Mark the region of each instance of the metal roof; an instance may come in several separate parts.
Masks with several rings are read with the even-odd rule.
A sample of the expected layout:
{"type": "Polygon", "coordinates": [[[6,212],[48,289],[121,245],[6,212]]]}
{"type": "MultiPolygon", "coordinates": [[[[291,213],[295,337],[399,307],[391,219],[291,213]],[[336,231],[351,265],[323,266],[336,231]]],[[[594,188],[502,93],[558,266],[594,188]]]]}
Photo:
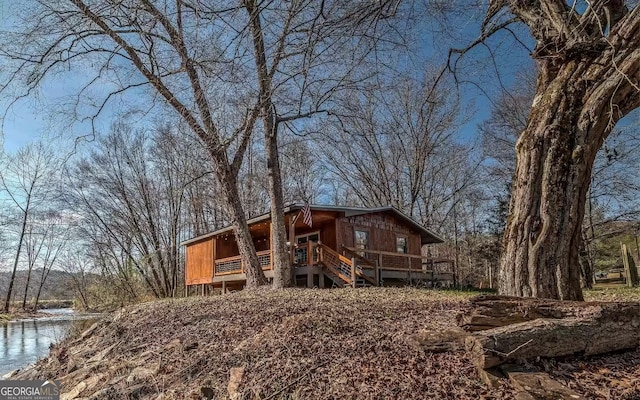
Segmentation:
{"type": "MultiPolygon", "coordinates": [[[[397,209],[391,206],[372,208],[325,205],[310,205],[310,210],[344,212],[346,217],[381,212],[390,212],[403,221],[418,231],[421,237],[421,244],[441,243],[445,240],[437,234],[427,229],[409,216],[397,209]]],[[[186,245],[233,230],[230,225],[215,231],[189,239],[180,243],[180,245],[186,245]]],[[[259,216],[252,218],[247,221],[248,225],[270,220],[270,213],[266,213],[259,216]]],[[[302,209],[305,205],[301,203],[294,203],[284,207],[285,214],[302,209]]]]}

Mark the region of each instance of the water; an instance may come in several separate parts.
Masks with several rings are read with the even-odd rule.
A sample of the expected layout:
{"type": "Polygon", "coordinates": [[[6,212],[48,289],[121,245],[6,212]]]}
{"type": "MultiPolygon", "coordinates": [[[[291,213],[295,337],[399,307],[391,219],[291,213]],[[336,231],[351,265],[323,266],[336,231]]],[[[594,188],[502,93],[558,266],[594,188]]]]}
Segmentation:
{"type": "Polygon", "coordinates": [[[98,318],[97,314],[77,314],[71,309],[51,309],[42,311],[53,316],[35,319],[13,321],[0,326],[0,377],[13,370],[23,368],[48,354],[51,345],[64,339],[74,324],[87,324],[98,318]]]}

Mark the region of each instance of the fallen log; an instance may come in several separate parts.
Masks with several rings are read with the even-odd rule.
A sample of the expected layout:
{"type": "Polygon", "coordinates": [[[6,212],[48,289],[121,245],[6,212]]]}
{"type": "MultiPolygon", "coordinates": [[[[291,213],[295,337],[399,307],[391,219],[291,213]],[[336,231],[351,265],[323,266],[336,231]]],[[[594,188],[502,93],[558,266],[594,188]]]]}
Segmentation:
{"type": "Polygon", "coordinates": [[[539,299],[492,295],[483,295],[470,299],[472,309],[468,314],[463,314],[458,317],[458,325],[468,331],[474,332],[533,320],[541,318],[557,319],[570,318],[592,318],[611,313],[616,314],[622,309],[637,307],[637,303],[580,302],[574,301],[560,301],[548,299],[539,299]]]}
{"type": "Polygon", "coordinates": [[[467,319],[462,318],[461,326],[476,333],[466,338],[465,345],[467,351],[477,367],[486,369],[508,362],[520,362],[541,357],[556,357],[574,355],[594,355],[637,348],[640,344],[640,303],[589,303],[513,298],[507,298],[500,296],[486,296],[475,300],[476,307],[467,319]],[[505,323],[497,327],[481,328],[505,323]]]}

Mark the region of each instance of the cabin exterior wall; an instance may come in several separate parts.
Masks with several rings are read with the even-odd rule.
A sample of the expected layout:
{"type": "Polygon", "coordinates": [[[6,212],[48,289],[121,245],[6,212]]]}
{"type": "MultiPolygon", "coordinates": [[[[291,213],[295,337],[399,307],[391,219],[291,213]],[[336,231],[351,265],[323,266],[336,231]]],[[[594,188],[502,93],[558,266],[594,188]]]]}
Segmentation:
{"type": "Polygon", "coordinates": [[[186,285],[190,285],[206,283],[210,283],[213,278],[213,265],[215,256],[214,251],[214,246],[215,242],[214,238],[210,238],[191,244],[186,247],[186,257],[185,280],[186,285]]]}
{"type": "Polygon", "coordinates": [[[391,215],[383,213],[374,213],[347,217],[344,216],[337,219],[338,241],[338,246],[337,251],[341,252],[342,246],[349,247],[355,247],[355,230],[364,231],[368,233],[368,249],[379,251],[397,252],[397,237],[407,237],[407,254],[421,255],[421,238],[419,233],[406,226],[403,222],[391,215]]]}

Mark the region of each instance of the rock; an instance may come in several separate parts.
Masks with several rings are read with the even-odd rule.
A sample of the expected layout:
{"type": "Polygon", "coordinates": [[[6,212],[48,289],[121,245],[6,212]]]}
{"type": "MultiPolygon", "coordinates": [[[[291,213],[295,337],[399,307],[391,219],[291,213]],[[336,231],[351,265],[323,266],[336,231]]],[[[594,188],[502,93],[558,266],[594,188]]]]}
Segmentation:
{"type": "Polygon", "coordinates": [[[235,400],[240,398],[241,394],[238,390],[241,384],[242,379],[244,375],[245,370],[244,366],[238,367],[231,368],[230,373],[230,377],[227,389],[231,400],[235,400]]]}
{"type": "Polygon", "coordinates": [[[19,373],[21,371],[18,369],[11,371],[1,376],[0,379],[5,380],[7,380],[13,377],[19,373]]]}
{"type": "Polygon", "coordinates": [[[88,363],[93,363],[101,361],[120,343],[115,343],[105,348],[97,353],[86,362],[88,363]]]}

